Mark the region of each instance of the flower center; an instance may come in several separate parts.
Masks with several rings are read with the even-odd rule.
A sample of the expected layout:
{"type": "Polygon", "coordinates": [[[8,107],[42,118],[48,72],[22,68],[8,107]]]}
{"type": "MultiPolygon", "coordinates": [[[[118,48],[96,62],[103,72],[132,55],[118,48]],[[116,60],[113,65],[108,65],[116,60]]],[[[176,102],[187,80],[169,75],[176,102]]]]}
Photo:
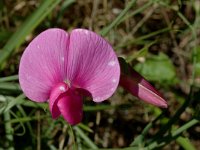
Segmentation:
{"type": "Polygon", "coordinates": [[[50,96],[49,105],[52,116],[55,119],[62,115],[66,121],[72,125],[79,123],[81,121],[83,113],[83,111],[82,107],[83,107],[82,97],[78,90],[77,90],[74,88],[69,88],[68,84],[64,82],[63,82],[56,85],[51,92],[50,96]]]}
{"type": "Polygon", "coordinates": [[[68,79],[63,82],[65,83],[69,86],[67,87],[71,87],[71,84],[70,79],[69,81],[68,79]]]}

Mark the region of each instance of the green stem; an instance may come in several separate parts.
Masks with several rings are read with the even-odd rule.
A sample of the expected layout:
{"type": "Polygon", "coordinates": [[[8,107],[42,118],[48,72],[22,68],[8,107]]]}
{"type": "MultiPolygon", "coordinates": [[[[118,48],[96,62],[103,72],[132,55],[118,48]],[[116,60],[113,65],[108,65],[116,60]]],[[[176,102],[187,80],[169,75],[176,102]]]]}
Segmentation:
{"type": "Polygon", "coordinates": [[[185,131],[199,122],[197,119],[192,119],[192,120],[185,124],[181,127],[179,128],[171,134],[168,135],[163,138],[156,141],[152,143],[146,147],[145,148],[144,150],[151,150],[158,147],[162,147],[168,143],[174,140],[178,137],[179,137],[181,133],[185,131]]]}
{"type": "Polygon", "coordinates": [[[192,119],[192,120],[188,122],[179,128],[175,131],[173,132],[175,133],[172,133],[173,138],[174,137],[180,135],[180,134],[188,129],[198,123],[199,123],[199,120],[196,119],[192,119]]]}
{"type": "Polygon", "coordinates": [[[177,138],[176,141],[184,150],[196,150],[194,146],[187,137],[186,137],[181,136],[177,138]]]}
{"type": "Polygon", "coordinates": [[[190,102],[189,100],[185,100],[182,106],[177,110],[175,114],[167,123],[167,124],[164,125],[156,134],[153,139],[153,140],[150,141],[150,143],[153,141],[157,141],[155,140],[160,139],[160,137],[170,129],[173,124],[177,121],[179,117],[185,109],[189,104],[190,102]]]}
{"type": "MultiPolygon", "coordinates": [[[[162,147],[168,143],[172,141],[178,137],[179,137],[181,133],[182,133],[199,122],[197,119],[192,119],[192,120],[185,124],[181,127],[175,131],[171,134],[168,135],[161,139],[159,139],[159,140],[152,143],[146,147],[141,148],[141,150],[152,150],[156,148],[162,147]]],[[[120,149],[122,150],[140,150],[140,148],[136,147],[129,147],[125,148],[120,149]]],[[[118,150],[116,149],[111,149],[107,148],[109,149],[98,149],[101,150],[118,150]]]]}
{"type": "MultiPolygon", "coordinates": [[[[26,117],[18,118],[10,120],[6,120],[5,123],[5,124],[8,123],[15,123],[22,122],[26,122],[34,120],[37,120],[39,118],[36,116],[32,116],[30,117],[26,117]]],[[[46,118],[51,116],[48,115],[41,115],[40,118],[41,119],[46,118]]],[[[6,113],[7,113],[7,112],[6,111],[6,113]]]]}
{"type": "Polygon", "coordinates": [[[9,147],[8,148],[7,150],[14,150],[13,143],[14,138],[13,137],[13,129],[11,123],[12,122],[6,122],[9,121],[10,119],[10,113],[9,112],[5,112],[4,115],[4,120],[6,123],[5,122],[5,127],[6,137],[7,141],[4,143],[8,145],[5,145],[9,147]]]}
{"type": "Polygon", "coordinates": [[[75,129],[82,139],[84,139],[84,140],[89,147],[93,149],[94,150],[99,148],[92,142],[90,138],[88,138],[82,130],[77,126],[75,126],[74,129],[75,129]]]}
{"type": "Polygon", "coordinates": [[[130,145],[130,146],[134,146],[141,145],[144,140],[145,137],[149,130],[159,119],[163,117],[164,113],[164,112],[159,115],[160,116],[155,117],[157,118],[155,119],[151,122],[147,124],[145,128],[143,130],[141,134],[137,136],[134,140],[130,145]]]}

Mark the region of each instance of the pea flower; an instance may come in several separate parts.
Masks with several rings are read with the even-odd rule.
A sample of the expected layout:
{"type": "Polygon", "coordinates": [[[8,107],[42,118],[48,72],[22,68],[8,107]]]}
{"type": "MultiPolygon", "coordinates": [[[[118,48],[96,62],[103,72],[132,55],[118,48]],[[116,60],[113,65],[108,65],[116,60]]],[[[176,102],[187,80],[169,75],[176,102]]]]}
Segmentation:
{"type": "Polygon", "coordinates": [[[94,32],[84,29],[74,29],[70,34],[61,29],[53,28],[45,31],[38,35],[28,46],[25,50],[21,58],[19,69],[19,80],[22,90],[29,99],[36,102],[49,102],[49,108],[53,118],[55,119],[62,115],[63,117],[69,124],[74,125],[81,122],[83,115],[83,96],[91,96],[94,102],[101,102],[109,98],[114,92],[119,84],[135,96],[149,103],[157,106],[166,108],[167,104],[159,92],[144,79],[141,75],[136,72],[120,58],[118,59],[114,51],[108,42],[94,32]],[[121,78],[120,75],[120,65],[121,67],[121,78]]]}
{"type": "Polygon", "coordinates": [[[19,69],[19,81],[22,89],[26,96],[33,101],[38,102],[49,102],[49,107],[53,118],[55,119],[62,115],[67,122],[72,125],[78,124],[82,120],[83,114],[83,104],[82,97],[89,94],[93,99],[94,102],[101,102],[109,98],[114,92],[118,86],[120,75],[120,69],[118,60],[116,55],[109,43],[101,37],[93,32],[85,29],[74,29],[70,34],[61,29],[53,28],[45,31],[38,35],[28,46],[25,50],[21,58],[19,69]]]}

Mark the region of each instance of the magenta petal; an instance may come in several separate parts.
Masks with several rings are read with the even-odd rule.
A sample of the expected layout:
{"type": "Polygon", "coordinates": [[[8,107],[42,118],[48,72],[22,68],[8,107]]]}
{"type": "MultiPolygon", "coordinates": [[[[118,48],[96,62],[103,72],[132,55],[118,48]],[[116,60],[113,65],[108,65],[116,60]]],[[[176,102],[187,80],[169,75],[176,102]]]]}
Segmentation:
{"type": "Polygon", "coordinates": [[[62,97],[65,92],[65,95],[68,90],[68,88],[67,84],[63,83],[60,83],[56,85],[52,90],[50,95],[49,104],[50,111],[52,115],[53,118],[55,119],[60,116],[61,113],[57,105],[58,100],[62,97]]]}
{"type": "Polygon", "coordinates": [[[124,73],[124,72],[121,73],[120,82],[120,86],[121,86],[127,90],[135,96],[138,97],[146,102],[160,107],[167,108],[167,104],[165,100],[164,100],[159,92],[146,80],[138,73],[130,67],[128,67],[128,72],[124,73]]]}
{"type": "Polygon", "coordinates": [[[59,110],[64,118],[69,124],[74,125],[80,123],[82,119],[83,115],[83,105],[82,98],[79,94],[74,91],[71,90],[66,93],[68,94],[63,94],[59,99],[57,105],[58,106],[59,110]]]}
{"type": "Polygon", "coordinates": [[[119,82],[120,73],[120,69],[118,60],[114,51],[108,42],[101,37],[95,33],[91,31],[83,29],[74,29],[70,35],[69,55],[68,60],[67,76],[74,86],[84,89],[91,93],[92,97],[95,102],[100,102],[108,98],[113,94],[117,87],[119,82]]]}
{"type": "Polygon", "coordinates": [[[48,29],[37,36],[28,46],[24,52],[21,59],[19,69],[19,79],[21,87],[26,96],[30,99],[34,101],[41,102],[48,100],[51,90],[56,84],[64,81],[66,72],[66,67],[67,59],[66,61],[67,56],[69,40],[69,36],[64,30],[58,29],[48,29]]]}

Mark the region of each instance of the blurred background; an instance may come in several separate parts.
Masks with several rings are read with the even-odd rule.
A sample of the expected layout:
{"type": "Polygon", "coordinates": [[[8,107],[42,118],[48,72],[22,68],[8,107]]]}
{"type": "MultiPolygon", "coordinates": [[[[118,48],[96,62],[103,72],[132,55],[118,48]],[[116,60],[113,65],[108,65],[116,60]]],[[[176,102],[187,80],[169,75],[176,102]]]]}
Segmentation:
{"type": "MultiPolygon", "coordinates": [[[[0,150],[8,149],[25,150],[29,150],[33,149],[42,150],[49,149],[53,150],[60,149],[88,149],[107,148],[123,148],[127,147],[131,150],[132,143],[136,137],[141,136],[142,131],[149,123],[153,123],[137,145],[139,149],[151,144],[151,141],[161,128],[177,113],[176,118],[167,129],[168,133],[171,133],[185,124],[193,118],[199,118],[200,103],[200,10],[200,0],[194,0],[189,1],[185,0],[101,0],[32,0],[28,1],[22,0],[0,0],[0,150]],[[147,79],[163,94],[169,105],[168,109],[161,109],[145,103],[119,87],[113,96],[103,103],[97,104],[88,99],[84,100],[84,117],[82,123],[77,126],[71,127],[61,117],[56,120],[51,119],[47,103],[35,103],[29,100],[23,95],[18,82],[18,69],[21,55],[28,44],[36,35],[45,30],[53,27],[61,28],[69,32],[75,28],[86,28],[100,34],[108,40],[112,45],[118,56],[125,58],[127,62],[147,79]]],[[[197,122],[172,140],[164,140],[164,144],[152,149],[165,149],[180,150],[185,149],[189,150],[200,149],[200,126],[197,122]]],[[[162,133],[157,137],[162,137],[167,133],[162,133]]]]}

